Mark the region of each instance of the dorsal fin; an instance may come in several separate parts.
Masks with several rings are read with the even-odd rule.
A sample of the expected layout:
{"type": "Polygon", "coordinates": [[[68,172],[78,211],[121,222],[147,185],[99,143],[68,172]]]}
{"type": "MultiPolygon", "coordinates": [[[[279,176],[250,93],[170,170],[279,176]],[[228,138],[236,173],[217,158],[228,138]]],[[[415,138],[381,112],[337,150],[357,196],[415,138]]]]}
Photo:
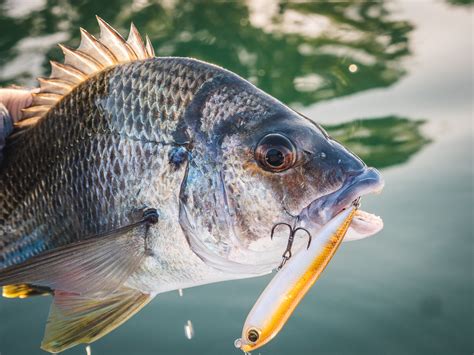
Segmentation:
{"type": "Polygon", "coordinates": [[[64,64],[52,61],[51,65],[52,69],[49,78],[38,78],[40,86],[39,92],[34,94],[31,106],[22,110],[23,114],[22,120],[15,124],[17,129],[27,128],[37,123],[62,97],[66,95],[76,86],[90,77],[107,68],[123,63],[150,58],[155,56],[150,40],[147,35],[145,43],[132,22],[127,41],[114,29],[97,15],[100,31],[100,35],[98,39],[82,28],[80,29],[81,35],[81,41],[78,49],[72,49],[63,45],[59,44],[65,56],[64,64]]]}

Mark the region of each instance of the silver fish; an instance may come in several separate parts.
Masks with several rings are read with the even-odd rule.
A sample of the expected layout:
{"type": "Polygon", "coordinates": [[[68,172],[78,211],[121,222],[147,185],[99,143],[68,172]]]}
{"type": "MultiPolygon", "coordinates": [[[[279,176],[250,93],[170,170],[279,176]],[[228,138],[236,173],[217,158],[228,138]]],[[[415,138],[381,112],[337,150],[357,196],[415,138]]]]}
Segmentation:
{"type": "MultiPolygon", "coordinates": [[[[124,39],[100,18],[101,36],[97,39],[82,29],[81,45],[75,50],[63,46],[65,64],[52,62],[52,76],[39,79],[40,91],[8,140],[0,168],[0,282],[5,297],[24,297],[47,293],[55,295],[41,348],[55,353],[81,343],[90,343],[111,331],[137,312],[159,293],[215,282],[264,275],[279,265],[287,240],[284,232],[278,232],[270,239],[270,231],[278,222],[304,228],[313,235],[336,214],[358,197],[382,190],[383,182],[380,174],[334,140],[317,124],[260,90],[244,79],[220,67],[190,58],[155,57],[149,40],[143,41],[133,25],[128,40],[124,39]]],[[[380,218],[364,213],[351,226],[354,239],[371,235],[383,227],[380,218]]],[[[293,248],[301,248],[307,241],[296,236],[293,248]]]]}

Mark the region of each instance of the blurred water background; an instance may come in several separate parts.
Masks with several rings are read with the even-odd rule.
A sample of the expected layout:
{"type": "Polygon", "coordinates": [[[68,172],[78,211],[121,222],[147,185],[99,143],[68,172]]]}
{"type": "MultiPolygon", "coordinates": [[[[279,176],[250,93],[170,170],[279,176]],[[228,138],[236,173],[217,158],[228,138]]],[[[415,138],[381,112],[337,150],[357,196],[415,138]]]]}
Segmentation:
{"type": "MultiPolygon", "coordinates": [[[[262,0],[220,2],[173,0],[154,2],[147,0],[0,0],[0,84],[35,85],[34,77],[49,73],[48,60],[62,58],[55,43],[78,44],[80,26],[97,34],[96,13],[126,35],[132,20],[142,33],[149,33],[158,55],[190,56],[218,64],[237,73],[326,127],[330,133],[356,152],[369,164],[381,168],[387,182],[383,195],[364,198],[363,207],[384,217],[385,229],[375,237],[343,245],[323,275],[276,339],[256,354],[473,354],[473,295],[473,7],[470,0],[347,2],[282,2],[262,0]]],[[[270,280],[270,276],[261,278],[215,284],[185,290],[182,298],[176,291],[160,295],[139,314],[115,331],[91,346],[92,354],[204,354],[208,355],[239,354],[232,343],[240,334],[243,321],[258,295],[270,280]],[[190,332],[188,320],[192,321],[194,332],[190,332]]],[[[0,355],[41,354],[39,347],[50,301],[46,296],[24,300],[0,300],[0,355]]],[[[64,354],[86,354],[85,347],[78,346],[64,354]]]]}

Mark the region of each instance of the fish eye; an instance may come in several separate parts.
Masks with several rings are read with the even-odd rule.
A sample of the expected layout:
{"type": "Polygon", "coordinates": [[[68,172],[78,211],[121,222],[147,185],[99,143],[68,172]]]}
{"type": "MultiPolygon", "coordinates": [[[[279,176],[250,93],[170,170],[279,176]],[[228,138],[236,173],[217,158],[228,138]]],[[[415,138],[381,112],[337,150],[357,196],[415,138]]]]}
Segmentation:
{"type": "Polygon", "coordinates": [[[260,335],[257,329],[252,328],[248,330],[247,335],[247,339],[252,343],[253,343],[257,342],[260,336],[260,335]]]}
{"type": "Polygon", "coordinates": [[[259,141],[255,150],[255,157],[260,166],[267,171],[276,172],[281,172],[290,168],[294,165],[296,158],[296,149],[293,143],[288,138],[281,134],[277,133],[273,133],[265,136],[259,141]]]}

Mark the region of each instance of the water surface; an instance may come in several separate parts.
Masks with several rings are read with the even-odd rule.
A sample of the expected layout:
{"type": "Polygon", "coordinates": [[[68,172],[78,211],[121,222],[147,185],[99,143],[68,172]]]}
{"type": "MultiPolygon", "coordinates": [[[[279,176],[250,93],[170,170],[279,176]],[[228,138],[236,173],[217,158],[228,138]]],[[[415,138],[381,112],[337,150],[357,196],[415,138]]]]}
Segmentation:
{"type": "MultiPolygon", "coordinates": [[[[383,195],[364,198],[363,207],[384,217],[385,229],[375,237],[343,245],[323,275],[276,339],[255,354],[473,354],[473,150],[472,96],[473,11],[469,1],[425,2],[279,3],[268,1],[205,2],[163,1],[161,5],[151,5],[145,0],[72,1],[46,0],[0,0],[0,84],[33,85],[35,76],[48,74],[48,60],[61,58],[56,42],[78,45],[80,25],[96,34],[96,13],[125,33],[131,19],[142,32],[149,33],[159,55],[191,56],[221,65],[247,78],[269,93],[325,126],[331,134],[355,151],[369,164],[381,169],[387,182],[383,195]]],[[[139,314],[109,335],[92,345],[92,354],[239,354],[233,344],[252,305],[270,277],[214,284],[186,290],[181,298],[176,291],[160,295],[139,314]],[[194,325],[194,336],[188,341],[184,329],[189,319],[194,325]]],[[[39,347],[50,299],[41,297],[27,300],[0,300],[0,355],[41,354],[39,347]]],[[[64,354],[85,354],[85,347],[77,347],[64,354]]]]}

